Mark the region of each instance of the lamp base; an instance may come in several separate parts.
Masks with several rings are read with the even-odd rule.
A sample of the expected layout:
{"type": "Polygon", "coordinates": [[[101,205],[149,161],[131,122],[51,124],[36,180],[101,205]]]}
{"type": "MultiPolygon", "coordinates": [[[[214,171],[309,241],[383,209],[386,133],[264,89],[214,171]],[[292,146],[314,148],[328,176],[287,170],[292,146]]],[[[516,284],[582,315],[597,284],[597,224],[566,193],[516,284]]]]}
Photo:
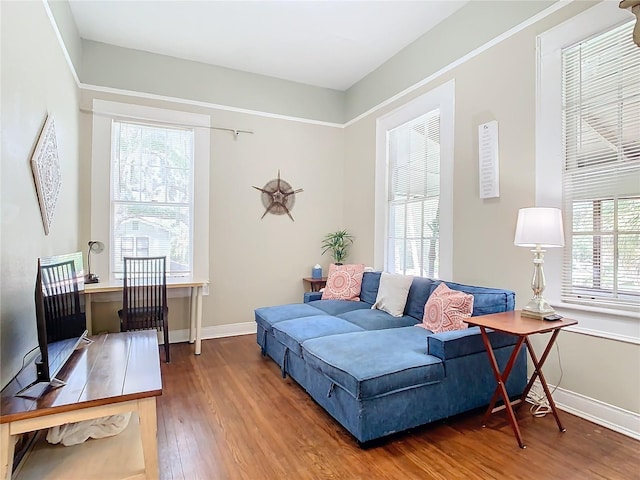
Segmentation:
{"type": "Polygon", "coordinates": [[[89,273],[91,274],[87,274],[85,277],[84,283],[87,284],[99,283],[100,280],[98,275],[97,274],[89,273]]]}
{"type": "Polygon", "coordinates": [[[529,317],[538,319],[542,319],[546,316],[555,314],[555,311],[543,298],[539,297],[538,298],[534,297],[521,311],[521,316],[529,317]]]}

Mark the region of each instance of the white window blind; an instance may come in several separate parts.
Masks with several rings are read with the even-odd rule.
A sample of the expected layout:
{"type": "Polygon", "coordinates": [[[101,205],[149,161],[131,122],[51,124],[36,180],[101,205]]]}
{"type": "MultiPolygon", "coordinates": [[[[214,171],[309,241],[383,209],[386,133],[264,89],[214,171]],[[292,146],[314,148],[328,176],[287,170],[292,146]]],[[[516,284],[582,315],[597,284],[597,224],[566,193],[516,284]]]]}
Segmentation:
{"type": "Polygon", "coordinates": [[[111,229],[112,240],[111,259],[111,271],[118,277],[123,273],[123,256],[167,256],[167,274],[178,275],[189,275],[192,271],[192,261],[194,141],[194,133],[192,129],[162,125],[155,125],[114,120],[112,126],[111,210],[112,214],[111,229]]]}
{"type": "Polygon", "coordinates": [[[387,269],[392,272],[434,278],[439,278],[440,224],[439,220],[440,188],[440,110],[436,109],[388,131],[387,136],[388,163],[389,168],[387,269]]]}
{"type": "Polygon", "coordinates": [[[563,195],[567,249],[564,257],[561,296],[565,302],[625,309],[637,309],[640,304],[640,50],[632,41],[633,20],[562,50],[563,139],[564,144],[563,195]]]}

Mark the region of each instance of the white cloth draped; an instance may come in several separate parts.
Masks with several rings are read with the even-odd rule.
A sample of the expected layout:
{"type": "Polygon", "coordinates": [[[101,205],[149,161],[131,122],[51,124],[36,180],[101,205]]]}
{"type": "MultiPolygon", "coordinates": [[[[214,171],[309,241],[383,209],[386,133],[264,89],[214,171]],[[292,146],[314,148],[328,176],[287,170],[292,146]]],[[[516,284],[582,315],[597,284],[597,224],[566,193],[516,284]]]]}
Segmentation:
{"type": "Polygon", "coordinates": [[[62,443],[65,447],[82,443],[90,438],[102,438],[116,435],[122,432],[127,426],[131,416],[131,411],[123,414],[115,415],[88,420],[56,426],[50,428],[47,434],[46,440],[50,443],[55,444],[62,443]]]}

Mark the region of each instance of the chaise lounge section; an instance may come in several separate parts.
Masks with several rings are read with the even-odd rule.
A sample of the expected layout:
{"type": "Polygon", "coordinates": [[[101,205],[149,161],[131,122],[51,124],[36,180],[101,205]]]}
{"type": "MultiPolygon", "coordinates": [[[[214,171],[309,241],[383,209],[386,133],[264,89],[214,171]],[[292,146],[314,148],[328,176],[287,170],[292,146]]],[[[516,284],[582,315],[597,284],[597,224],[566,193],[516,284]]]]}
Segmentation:
{"type": "MultiPolygon", "coordinates": [[[[305,303],[256,308],[257,340],[263,354],[273,359],[280,367],[283,377],[289,375],[308,392],[310,396],[356,438],[361,444],[487,405],[495,388],[495,382],[478,327],[435,333],[415,325],[422,323],[425,305],[429,297],[441,281],[418,277],[413,277],[402,316],[395,317],[384,311],[373,308],[380,284],[381,272],[364,272],[359,301],[345,300],[321,300],[322,293],[305,293],[305,303]]],[[[448,288],[473,295],[473,316],[514,310],[515,296],[513,291],[445,282],[448,288]]],[[[526,383],[526,359],[521,351],[506,385],[510,396],[521,394],[526,383]]],[[[504,367],[516,341],[515,337],[492,331],[490,337],[499,364],[504,367]]]]}

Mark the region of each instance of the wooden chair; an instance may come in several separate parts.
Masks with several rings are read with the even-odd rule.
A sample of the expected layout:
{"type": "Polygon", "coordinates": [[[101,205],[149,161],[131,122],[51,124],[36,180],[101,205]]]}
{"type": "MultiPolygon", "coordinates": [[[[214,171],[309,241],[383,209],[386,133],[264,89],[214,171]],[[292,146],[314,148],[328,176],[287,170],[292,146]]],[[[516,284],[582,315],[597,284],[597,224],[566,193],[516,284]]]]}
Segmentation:
{"type": "Polygon", "coordinates": [[[163,331],[164,339],[165,362],[170,363],[168,316],[166,280],[166,257],[124,257],[123,309],[118,311],[121,323],[121,331],[154,329],[163,331]]]}

